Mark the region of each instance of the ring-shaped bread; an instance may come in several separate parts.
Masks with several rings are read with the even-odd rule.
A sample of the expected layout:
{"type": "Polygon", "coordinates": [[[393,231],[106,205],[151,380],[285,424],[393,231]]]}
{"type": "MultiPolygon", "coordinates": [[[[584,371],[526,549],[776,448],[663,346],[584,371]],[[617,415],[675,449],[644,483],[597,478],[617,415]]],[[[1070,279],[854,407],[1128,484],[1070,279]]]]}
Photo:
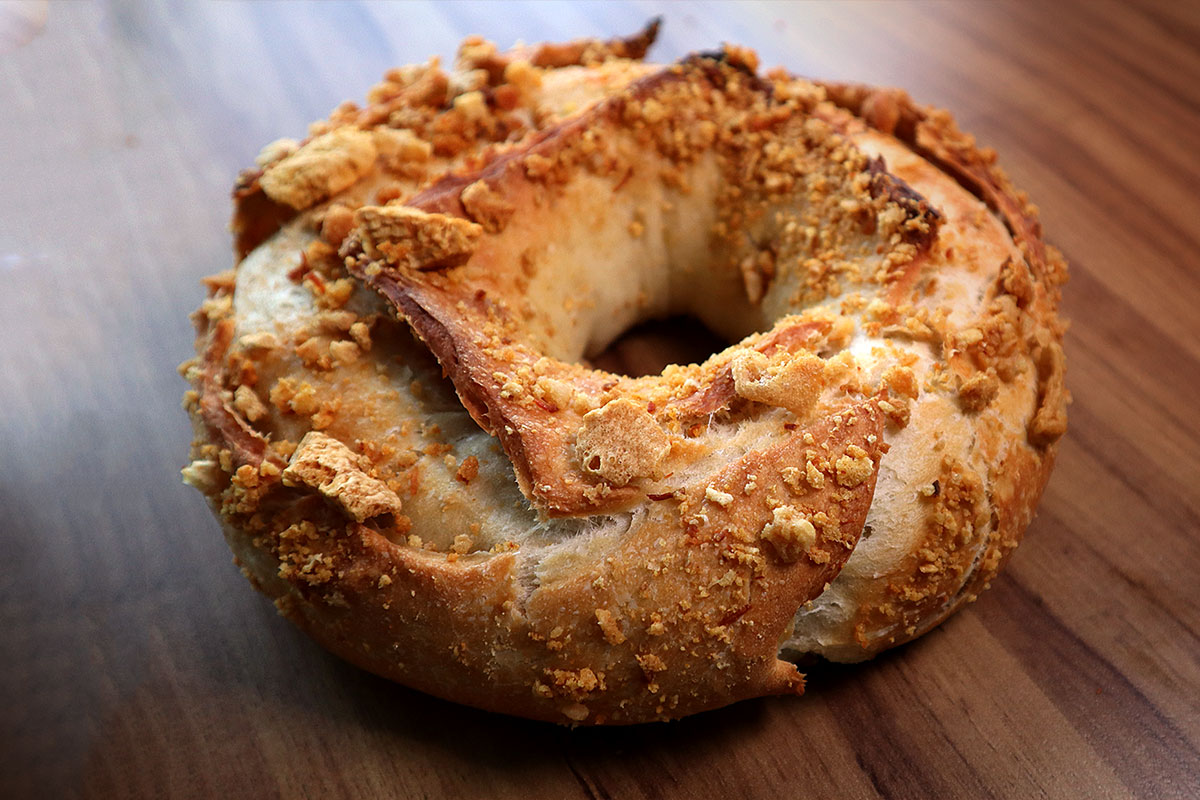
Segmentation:
{"type": "Polygon", "coordinates": [[[900,91],[812,83],[780,73],[758,77],[752,53],[733,48],[662,67],[640,63],[654,28],[635,38],[500,51],[469,39],[450,74],[433,63],[391,72],[362,109],[346,105],[302,143],[276,142],[238,183],[234,226],[241,260],[236,270],[209,279],[211,295],[197,314],[198,358],[184,365],[197,435],[185,478],[210,497],[243,571],[292,620],[332,651],[370,670],[435,695],[506,713],[570,723],[625,723],[680,716],[753,696],[803,690],[794,660],[809,654],[852,662],[919,635],[976,595],[1008,557],[1031,518],[1065,424],[1061,327],[1055,313],[1066,265],[1043,242],[1033,208],[946,114],[915,105],[900,91]],[[593,369],[585,362],[639,320],[690,313],[736,344],[706,360],[637,379],[593,369]]]}

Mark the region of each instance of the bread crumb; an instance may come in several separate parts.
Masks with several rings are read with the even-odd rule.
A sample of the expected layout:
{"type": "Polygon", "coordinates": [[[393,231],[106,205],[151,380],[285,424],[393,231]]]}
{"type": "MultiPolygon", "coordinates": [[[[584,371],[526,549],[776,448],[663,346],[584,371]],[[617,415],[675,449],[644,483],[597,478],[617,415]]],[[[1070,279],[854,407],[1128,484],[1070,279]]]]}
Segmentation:
{"type": "Polygon", "coordinates": [[[570,408],[574,393],[574,388],[568,383],[551,377],[539,377],[535,383],[532,394],[552,406],[552,412],[570,408]]]}
{"type": "Polygon", "coordinates": [[[421,139],[410,130],[384,127],[372,130],[373,140],[382,162],[392,169],[396,169],[408,163],[429,161],[433,153],[431,144],[421,139]]]}
{"type": "Polygon", "coordinates": [[[825,362],[820,358],[807,352],[793,353],[786,352],[771,358],[756,350],[747,348],[736,354],[730,365],[736,393],[749,400],[787,409],[801,416],[807,414],[819,397],[824,386],[825,362]]]}
{"type": "Polygon", "coordinates": [[[852,488],[859,485],[868,479],[874,471],[874,462],[866,452],[856,445],[850,445],[845,454],[836,461],[835,466],[837,483],[843,487],[852,488]]]}
{"type": "Polygon", "coordinates": [[[483,227],[468,220],[439,213],[432,213],[405,206],[366,206],[355,213],[365,254],[373,260],[381,259],[394,266],[423,270],[447,268],[465,263],[473,253],[478,239],[483,234],[483,227]]]}
{"type": "Polygon", "coordinates": [[[626,641],[626,637],[621,630],[611,611],[604,609],[596,609],[595,616],[598,624],[606,640],[611,645],[619,645],[626,641]]]}
{"type": "Polygon", "coordinates": [[[825,484],[825,477],[821,470],[817,468],[816,464],[811,461],[807,461],[805,467],[805,480],[813,489],[822,489],[825,484]]]}
{"type": "Polygon", "coordinates": [[[251,422],[255,422],[264,417],[268,413],[268,409],[255,392],[248,386],[241,384],[234,393],[234,408],[251,422]]]}
{"type": "Polygon", "coordinates": [[[800,556],[809,552],[816,545],[816,530],[812,522],[793,506],[781,506],[773,510],[773,520],[765,525],[760,534],[761,539],[773,548],[780,560],[786,563],[791,563],[798,560],[800,556]]]}
{"type": "Polygon", "coordinates": [[[958,391],[959,400],[966,411],[977,412],[987,407],[998,394],[1000,386],[998,378],[990,372],[980,372],[967,379],[962,381],[958,391]]]}
{"type": "Polygon", "coordinates": [[[638,663],[647,679],[652,680],[655,674],[661,672],[666,671],[667,665],[660,656],[651,653],[649,654],[640,654],[636,656],[638,663]]]}
{"type": "Polygon", "coordinates": [[[913,370],[907,367],[899,366],[893,366],[883,373],[883,383],[890,389],[898,394],[915,400],[919,394],[919,386],[913,370]]]}
{"type": "Polygon", "coordinates": [[[359,347],[363,352],[370,352],[372,344],[369,326],[363,322],[359,321],[353,323],[349,329],[349,333],[359,347]]]}
{"type": "Polygon", "coordinates": [[[354,212],[349,208],[340,204],[334,204],[327,209],[321,227],[321,235],[323,239],[335,248],[339,247],[343,241],[353,228],[354,220],[354,212]]]}
{"type": "Polygon", "coordinates": [[[456,479],[464,484],[468,484],[478,475],[479,469],[479,462],[477,457],[472,455],[465,458],[455,474],[456,479]]]}
{"type": "Polygon", "coordinates": [[[623,486],[636,479],[653,476],[670,449],[670,440],[651,414],[639,405],[626,398],[618,398],[584,415],[582,425],[577,436],[576,449],[584,470],[618,486],[623,486]]]}
{"type": "Polygon", "coordinates": [[[310,369],[318,369],[323,370],[328,369],[333,365],[329,353],[328,342],[325,338],[318,336],[311,336],[293,349],[304,365],[310,369]]]}
{"type": "Polygon", "coordinates": [[[290,486],[306,485],[316,489],[323,495],[335,501],[350,517],[359,522],[383,514],[397,514],[401,508],[400,498],[381,481],[371,477],[364,470],[359,457],[338,440],[317,431],[310,431],[301,441],[282,475],[284,484],[290,486]]]}
{"type": "Polygon", "coordinates": [[[314,138],[283,159],[267,167],[258,181],[264,192],[273,200],[299,210],[305,209],[347,188],[369,172],[376,158],[377,151],[371,134],[351,127],[343,127],[314,138]]]}
{"type": "Polygon", "coordinates": [[[731,494],[718,490],[711,486],[707,486],[705,491],[705,495],[708,500],[722,507],[727,507],[734,499],[731,494]]]}
{"type": "Polygon", "coordinates": [[[340,340],[332,342],[329,347],[330,354],[334,362],[339,365],[344,366],[354,362],[359,358],[361,352],[357,344],[351,341],[340,340]]]}
{"type": "Polygon", "coordinates": [[[461,192],[460,200],[468,215],[490,233],[497,233],[503,230],[516,208],[485,181],[480,180],[472,183],[461,192]]]}
{"type": "Polygon", "coordinates": [[[276,348],[280,345],[278,339],[273,333],[266,331],[259,331],[241,336],[238,341],[238,346],[243,349],[250,350],[268,350],[276,348]]]}

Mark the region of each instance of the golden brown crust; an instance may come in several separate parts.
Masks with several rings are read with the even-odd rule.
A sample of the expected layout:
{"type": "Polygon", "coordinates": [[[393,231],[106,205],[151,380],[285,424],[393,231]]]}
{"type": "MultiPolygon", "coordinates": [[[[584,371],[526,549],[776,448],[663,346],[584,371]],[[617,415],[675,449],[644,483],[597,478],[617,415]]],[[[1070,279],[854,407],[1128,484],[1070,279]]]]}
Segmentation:
{"type": "Polygon", "coordinates": [[[455,72],[428,65],[392,71],[363,108],[344,106],[302,142],[277,142],[239,182],[234,225],[241,267],[209,282],[211,295],[197,315],[197,359],[184,365],[197,439],[185,478],[209,497],[244,572],[289,617],[332,651],[379,674],[457,702],[561,723],[618,724],[681,716],[758,695],[802,692],[804,680],[779,650],[855,660],[920,634],[979,593],[1019,542],[1050,471],[1067,401],[1057,304],[1066,266],[1043,242],[1033,208],[945,114],[914,105],[903,93],[754,76],[754,54],[735,48],[657,69],[632,65],[653,38],[653,28],[632,39],[499,51],[477,38],[464,43],[455,72]],[[661,375],[634,379],[588,368],[579,361],[631,321],[682,307],[743,341],[700,364],[668,367],[661,375]],[[579,255],[604,250],[604,280],[579,255]],[[999,228],[961,186],[984,201],[1004,224],[999,228]]]}
{"type": "Polygon", "coordinates": [[[777,641],[797,605],[821,591],[852,551],[874,490],[874,473],[849,489],[836,483],[834,466],[849,450],[877,463],[882,454],[881,416],[866,404],[847,411],[728,466],[710,481],[687,488],[609,557],[525,598],[513,554],[451,561],[391,543],[370,528],[349,520],[341,521],[298,500],[277,514],[277,525],[251,538],[244,525],[226,524],[226,535],[238,556],[283,613],[336,653],[370,670],[428,692],[489,709],[560,722],[625,723],[682,715],[765,694],[800,693],[804,684],[794,666],[776,659],[777,641]],[[815,522],[814,541],[799,558],[780,559],[759,543],[781,507],[815,522]],[[798,459],[812,450],[830,478],[821,490],[787,485],[778,465],[798,459]],[[750,474],[758,476],[757,502],[722,505],[707,494],[740,492],[750,474]],[[788,503],[772,509],[772,498],[788,503]]]}

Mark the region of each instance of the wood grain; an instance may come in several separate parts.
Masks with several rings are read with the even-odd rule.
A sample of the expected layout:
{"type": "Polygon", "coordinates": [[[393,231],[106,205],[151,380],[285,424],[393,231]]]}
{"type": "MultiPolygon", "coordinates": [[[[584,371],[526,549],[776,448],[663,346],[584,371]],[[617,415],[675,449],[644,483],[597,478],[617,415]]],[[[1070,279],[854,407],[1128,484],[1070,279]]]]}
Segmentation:
{"type": "Polygon", "coordinates": [[[1144,3],[712,4],[243,4],[63,3],[23,9],[20,35],[1,36],[0,169],[0,542],[0,797],[767,797],[1200,797],[1200,310],[1200,5],[1166,0],[1144,3]],[[565,730],[460,708],[375,679],[328,656],[296,632],[244,584],[199,496],[178,482],[189,436],[174,368],[192,346],[187,315],[201,297],[198,279],[231,263],[226,224],[231,180],[266,141],[302,131],[345,97],[360,95],[386,67],[452,51],[459,36],[478,32],[502,42],[630,32],[657,12],[667,20],[655,57],[666,60],[728,39],[756,47],[765,61],[808,75],[906,86],[918,99],[954,109],[964,127],[998,149],[1009,172],[1041,204],[1047,233],[1072,262],[1067,295],[1071,427],[1038,517],[1008,570],[979,601],[924,639],[865,665],[815,667],[804,699],[756,701],[671,724],[620,730],[565,730]]]}

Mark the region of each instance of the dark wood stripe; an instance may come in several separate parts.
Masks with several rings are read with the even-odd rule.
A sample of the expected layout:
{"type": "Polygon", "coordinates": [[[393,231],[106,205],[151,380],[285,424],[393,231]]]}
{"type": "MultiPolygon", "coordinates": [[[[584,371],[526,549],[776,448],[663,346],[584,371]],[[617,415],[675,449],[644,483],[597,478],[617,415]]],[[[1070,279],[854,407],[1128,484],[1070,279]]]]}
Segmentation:
{"type": "MultiPolygon", "coordinates": [[[[1072,536],[1068,541],[1064,535],[1064,548],[1069,546],[1076,559],[1086,559],[1095,576],[1106,575],[1116,576],[1125,590],[1136,594],[1171,626],[1173,638],[1184,637],[1183,647],[1196,647],[1200,653],[1200,629],[1195,622],[1200,616],[1196,598],[1179,593],[1179,589],[1185,589],[1200,562],[1200,552],[1190,546],[1186,554],[1179,556],[1179,565],[1173,587],[1165,580],[1155,587],[1148,586],[1145,580],[1129,573],[1129,568],[1101,550],[1097,543],[1085,536],[1072,536]],[[1198,564],[1188,564],[1189,560],[1198,564]]],[[[1050,510],[1038,515],[1056,528],[1067,529],[1069,520],[1056,510],[1050,510]]],[[[1157,530],[1147,535],[1150,541],[1147,546],[1161,548],[1157,530]]],[[[1114,593],[1126,594],[1114,585],[1114,593]]]]}
{"type": "Polygon", "coordinates": [[[1158,32],[1165,37],[1176,41],[1185,48],[1195,52],[1196,42],[1200,40],[1200,9],[1193,3],[1155,0],[1155,2],[1145,2],[1138,4],[1138,13],[1153,21],[1158,32]],[[1190,16],[1185,13],[1181,15],[1180,11],[1191,12],[1190,16]]]}
{"type": "MultiPolygon", "coordinates": [[[[1107,378],[1126,374],[1137,368],[1146,369],[1137,384],[1139,405],[1150,406],[1149,411],[1160,416],[1177,434],[1195,442],[1200,450],[1200,425],[1192,408],[1177,402],[1191,391],[1190,381],[1200,373],[1200,356],[1189,351],[1154,320],[1143,315],[1126,300],[1117,296],[1082,263],[1075,262],[1065,308],[1068,318],[1076,315],[1081,319],[1076,328],[1086,319],[1098,317],[1108,321],[1103,330],[1087,327],[1088,334],[1068,335],[1067,347],[1100,348],[1093,351],[1097,359],[1115,372],[1107,378]]],[[[1066,256],[1071,263],[1072,256],[1067,251],[1066,256]]]]}
{"type": "Polygon", "coordinates": [[[1008,652],[1018,659],[1058,709],[1105,759],[1115,767],[1124,784],[1138,797],[1191,798],[1197,785],[1185,776],[1200,776],[1200,753],[1191,747],[1184,735],[1116,668],[1052,613],[1043,599],[1009,576],[999,581],[987,603],[976,604],[975,611],[992,633],[1007,642],[1008,652]],[[1180,768],[1167,773],[1157,767],[1168,759],[1180,768]]]}
{"type": "MultiPolygon", "coordinates": [[[[1006,131],[1013,140],[1020,141],[1038,155],[1045,164],[1053,163],[1057,172],[1067,174],[1078,188],[1087,187],[1090,201],[1106,200],[1107,216],[1143,231],[1152,231],[1160,227],[1180,242],[1177,254],[1191,253],[1200,247],[1200,231],[1194,226],[1180,226],[1168,215],[1157,209],[1153,187],[1156,180],[1175,181],[1175,169],[1160,170],[1135,184],[1119,180],[1099,158],[1078,147],[1064,153],[1060,143],[1046,137],[1027,137],[1029,120],[1016,114],[996,116],[990,120],[995,128],[1006,131]],[[1112,192],[1114,182],[1118,191],[1112,192]]],[[[1025,49],[1007,47],[991,38],[985,30],[964,25],[963,30],[980,49],[990,52],[996,57],[1019,65],[1043,84],[1057,85],[1064,92],[1103,120],[1136,151],[1151,147],[1157,156],[1164,157],[1163,153],[1151,144],[1155,140],[1145,135],[1145,130],[1132,130],[1122,124],[1123,116],[1107,114],[1068,83],[1063,73],[1044,69],[1032,62],[1025,49]]],[[[1186,182],[1179,182],[1181,193],[1189,186],[1186,182]]],[[[1151,235],[1150,241],[1161,241],[1160,236],[1151,235]]],[[[971,15],[963,15],[963,22],[969,23],[971,15]]]]}

